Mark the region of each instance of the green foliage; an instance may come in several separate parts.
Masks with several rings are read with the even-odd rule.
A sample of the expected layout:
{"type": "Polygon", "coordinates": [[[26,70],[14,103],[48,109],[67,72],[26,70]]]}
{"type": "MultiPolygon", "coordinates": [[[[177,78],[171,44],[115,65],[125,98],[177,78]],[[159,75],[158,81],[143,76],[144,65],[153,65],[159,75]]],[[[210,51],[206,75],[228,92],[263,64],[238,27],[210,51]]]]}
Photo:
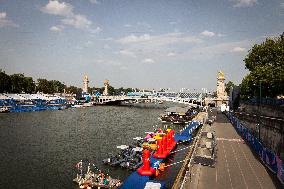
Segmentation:
{"type": "Polygon", "coordinates": [[[70,86],[66,88],[66,93],[77,94],[81,94],[82,93],[82,89],[74,86],[70,86]]]}
{"type": "Polygon", "coordinates": [[[10,75],[8,75],[3,71],[0,69],[0,93],[6,92],[10,92],[11,90],[11,80],[9,76],[10,75]]]}
{"type": "Polygon", "coordinates": [[[231,81],[229,81],[229,82],[225,84],[225,90],[227,93],[228,95],[229,93],[231,88],[235,87],[235,84],[231,81]]]}
{"type": "Polygon", "coordinates": [[[10,75],[11,85],[11,91],[9,92],[16,93],[20,93],[24,92],[26,93],[30,93],[34,92],[35,89],[35,85],[33,79],[30,77],[25,77],[24,74],[12,74],[14,75],[10,75]]]}
{"type": "Polygon", "coordinates": [[[266,41],[261,44],[257,44],[252,47],[245,59],[245,64],[246,68],[250,70],[250,74],[245,77],[242,82],[241,87],[241,94],[243,98],[253,97],[262,94],[262,97],[275,97],[278,95],[284,95],[284,33],[279,37],[266,39],[266,41]]]}
{"type": "Polygon", "coordinates": [[[45,79],[39,79],[37,80],[38,82],[37,91],[50,94],[55,93],[62,93],[64,92],[64,88],[66,87],[64,84],[59,81],[55,80],[51,80],[49,81],[45,79]]]}

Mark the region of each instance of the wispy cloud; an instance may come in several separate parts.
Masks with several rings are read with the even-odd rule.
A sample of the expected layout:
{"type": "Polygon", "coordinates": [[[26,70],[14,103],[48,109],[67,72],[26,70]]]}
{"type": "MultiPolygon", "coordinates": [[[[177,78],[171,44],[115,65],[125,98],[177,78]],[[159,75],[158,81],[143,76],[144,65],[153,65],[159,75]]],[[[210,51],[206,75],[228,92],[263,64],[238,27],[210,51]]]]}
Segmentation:
{"type": "Polygon", "coordinates": [[[117,61],[109,60],[100,59],[96,61],[96,63],[104,65],[113,66],[120,66],[121,64],[121,63],[117,61]]]}
{"type": "Polygon", "coordinates": [[[233,52],[242,52],[246,51],[246,49],[242,47],[235,47],[230,51],[233,52]]]}
{"type": "Polygon", "coordinates": [[[234,2],[234,5],[232,6],[237,7],[250,7],[257,3],[257,0],[230,0],[234,2]]]}
{"type": "Polygon", "coordinates": [[[5,12],[0,12],[0,28],[3,27],[16,27],[20,26],[16,24],[12,21],[7,18],[7,13],[5,12]]]}
{"type": "Polygon", "coordinates": [[[80,29],[89,28],[92,23],[91,21],[86,18],[86,16],[78,14],[77,14],[70,17],[69,17],[62,19],[62,22],[63,24],[72,26],[78,29],[80,29]]]}
{"type": "Polygon", "coordinates": [[[50,27],[50,31],[54,32],[58,32],[56,33],[61,32],[64,30],[64,26],[60,25],[56,26],[54,26],[50,27]]]}
{"type": "MultiPolygon", "coordinates": [[[[64,2],[60,2],[57,0],[50,0],[46,5],[41,8],[41,11],[48,14],[64,17],[61,20],[62,24],[66,25],[71,26],[78,29],[89,29],[91,33],[93,29],[91,29],[92,21],[88,19],[85,15],[81,14],[78,14],[74,13],[74,8],[71,4],[64,2]]],[[[56,28],[52,28],[55,29],[56,31],[56,28]]]]}
{"type": "Polygon", "coordinates": [[[136,57],[135,53],[131,51],[126,49],[123,49],[119,51],[119,54],[131,57],[135,58],[136,57]]]}
{"type": "Polygon", "coordinates": [[[128,28],[132,26],[131,24],[126,24],[123,26],[128,28]]]}
{"type": "Polygon", "coordinates": [[[91,2],[89,3],[95,4],[99,4],[99,1],[97,0],[88,0],[91,2]]]}
{"type": "Polygon", "coordinates": [[[118,39],[117,42],[123,44],[143,44],[153,46],[161,46],[179,42],[182,43],[198,43],[202,42],[202,40],[196,37],[187,35],[182,33],[165,33],[167,34],[156,35],[144,34],[139,36],[137,35],[132,34],[128,36],[118,39]]]}
{"type": "Polygon", "coordinates": [[[156,62],[154,60],[150,58],[147,58],[142,61],[143,63],[152,64],[156,62]]]}
{"type": "Polygon", "coordinates": [[[169,57],[173,57],[176,56],[176,53],[174,52],[170,52],[166,55],[169,57]]]}
{"type": "Polygon", "coordinates": [[[215,33],[207,30],[204,31],[200,33],[202,36],[208,37],[212,37],[215,36],[215,33]]]}
{"type": "Polygon", "coordinates": [[[148,41],[152,38],[151,37],[149,34],[145,34],[140,36],[137,36],[133,34],[130,35],[125,37],[118,40],[116,41],[123,44],[134,43],[136,43],[148,41]]]}

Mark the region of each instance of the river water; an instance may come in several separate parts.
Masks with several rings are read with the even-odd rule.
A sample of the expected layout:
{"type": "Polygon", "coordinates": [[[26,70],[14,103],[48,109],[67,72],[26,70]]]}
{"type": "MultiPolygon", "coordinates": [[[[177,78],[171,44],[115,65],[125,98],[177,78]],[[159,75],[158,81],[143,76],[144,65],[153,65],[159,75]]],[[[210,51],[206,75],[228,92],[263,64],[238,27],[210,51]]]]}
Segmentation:
{"type": "MultiPolygon", "coordinates": [[[[115,106],[95,106],[95,107],[76,109],[68,109],[60,111],[47,111],[37,112],[0,114],[0,188],[6,188],[37,189],[42,188],[59,189],[64,188],[68,189],[79,188],[71,181],[76,173],[75,164],[82,159],[84,162],[89,161],[115,178],[125,179],[131,172],[125,169],[108,167],[102,164],[102,159],[108,158],[108,153],[116,153],[120,150],[116,148],[117,145],[133,143],[133,138],[137,136],[145,136],[145,131],[153,131],[153,125],[160,124],[157,118],[165,110],[160,108],[146,108],[115,106]]],[[[180,167],[170,168],[158,178],[171,185],[180,167]]],[[[176,161],[181,160],[184,156],[184,151],[170,158],[170,161],[176,161]]]]}

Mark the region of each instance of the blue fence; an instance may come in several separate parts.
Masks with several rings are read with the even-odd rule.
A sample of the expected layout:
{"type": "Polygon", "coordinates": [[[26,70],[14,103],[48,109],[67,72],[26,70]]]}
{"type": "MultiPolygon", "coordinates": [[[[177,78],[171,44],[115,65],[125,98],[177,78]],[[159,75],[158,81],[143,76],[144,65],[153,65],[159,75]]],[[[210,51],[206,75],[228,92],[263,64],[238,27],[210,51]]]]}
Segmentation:
{"type": "Polygon", "coordinates": [[[226,114],[229,119],[238,132],[243,136],[244,140],[246,140],[252,148],[259,156],[262,161],[273,173],[277,174],[277,178],[279,179],[282,184],[284,184],[284,165],[281,159],[262,144],[257,137],[253,136],[249,130],[243,125],[242,125],[238,119],[229,113],[226,114]]]}
{"type": "Polygon", "coordinates": [[[249,104],[257,105],[259,104],[266,105],[270,105],[277,106],[284,105],[284,99],[280,99],[268,98],[262,98],[261,100],[258,98],[254,98],[244,101],[244,103],[249,104]]]}

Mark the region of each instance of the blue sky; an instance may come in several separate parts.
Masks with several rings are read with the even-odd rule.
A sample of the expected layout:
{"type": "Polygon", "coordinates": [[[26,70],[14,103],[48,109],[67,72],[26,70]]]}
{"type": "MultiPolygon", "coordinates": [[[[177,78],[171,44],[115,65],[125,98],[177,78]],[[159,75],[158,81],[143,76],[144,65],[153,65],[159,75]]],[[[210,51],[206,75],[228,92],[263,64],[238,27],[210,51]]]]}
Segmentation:
{"type": "Polygon", "coordinates": [[[200,90],[204,88],[214,91],[216,84],[216,75],[218,70],[223,70],[227,81],[231,80],[238,84],[248,72],[245,68],[243,60],[248,51],[255,43],[259,43],[269,36],[277,36],[284,32],[284,0],[182,0],[168,1],[157,0],[153,1],[139,0],[37,0],[0,0],[0,68],[4,70],[9,74],[20,73],[37,78],[43,78],[60,80],[68,85],[82,86],[82,80],[85,73],[89,76],[90,86],[102,87],[104,79],[109,79],[111,85],[115,87],[135,87],[149,89],[168,88],[175,89],[186,88],[200,90]]]}

